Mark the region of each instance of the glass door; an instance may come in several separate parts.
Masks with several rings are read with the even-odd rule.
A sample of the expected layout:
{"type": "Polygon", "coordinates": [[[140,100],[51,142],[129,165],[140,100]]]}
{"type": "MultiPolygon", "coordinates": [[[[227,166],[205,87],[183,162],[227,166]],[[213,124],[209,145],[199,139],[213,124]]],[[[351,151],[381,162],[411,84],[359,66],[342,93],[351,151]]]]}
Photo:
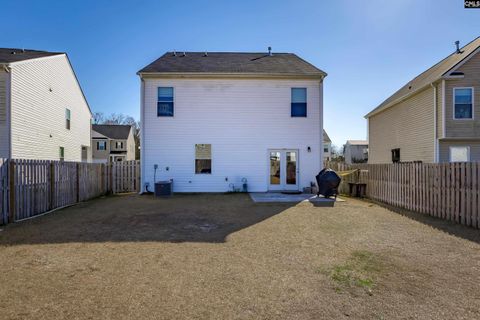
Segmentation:
{"type": "Polygon", "coordinates": [[[283,150],[269,150],[269,190],[273,191],[292,190],[298,190],[298,174],[299,170],[298,165],[298,150],[283,150]]]}

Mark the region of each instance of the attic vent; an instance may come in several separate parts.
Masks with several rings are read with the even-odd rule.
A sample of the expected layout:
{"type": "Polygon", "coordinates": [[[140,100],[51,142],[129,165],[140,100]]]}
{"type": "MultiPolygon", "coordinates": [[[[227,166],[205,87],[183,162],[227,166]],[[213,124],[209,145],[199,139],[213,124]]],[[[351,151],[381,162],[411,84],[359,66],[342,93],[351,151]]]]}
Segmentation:
{"type": "Polygon", "coordinates": [[[206,51],[203,56],[206,57],[208,56],[208,53],[206,51]]]}
{"type": "Polygon", "coordinates": [[[182,56],[185,57],[186,56],[186,52],[183,52],[182,56]]]}
{"type": "Polygon", "coordinates": [[[173,52],[173,56],[176,56],[177,55],[175,49],[173,52]]]}
{"type": "Polygon", "coordinates": [[[272,56],[272,51],[271,53],[272,49],[269,45],[268,50],[268,55],[271,56],[272,56]]]}
{"type": "Polygon", "coordinates": [[[12,51],[11,54],[15,55],[17,53],[14,51],[12,51]]]}

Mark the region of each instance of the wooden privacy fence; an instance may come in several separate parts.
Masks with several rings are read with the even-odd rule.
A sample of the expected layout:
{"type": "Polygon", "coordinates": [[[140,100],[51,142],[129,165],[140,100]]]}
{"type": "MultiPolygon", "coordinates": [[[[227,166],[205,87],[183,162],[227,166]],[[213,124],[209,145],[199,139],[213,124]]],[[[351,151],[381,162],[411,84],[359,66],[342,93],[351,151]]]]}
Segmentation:
{"type": "Polygon", "coordinates": [[[344,172],[343,179],[339,189],[343,193],[348,193],[348,182],[359,182],[367,184],[366,193],[367,198],[400,208],[421,213],[451,221],[471,227],[480,228],[480,163],[445,163],[435,164],[413,163],[401,163],[397,164],[384,164],[354,165],[341,167],[346,171],[361,168],[361,171],[344,172]]]}
{"type": "Polygon", "coordinates": [[[37,160],[16,160],[0,159],[0,224],[22,220],[58,208],[70,205],[110,193],[139,192],[140,174],[139,161],[129,161],[106,164],[83,163],[37,160]]]}

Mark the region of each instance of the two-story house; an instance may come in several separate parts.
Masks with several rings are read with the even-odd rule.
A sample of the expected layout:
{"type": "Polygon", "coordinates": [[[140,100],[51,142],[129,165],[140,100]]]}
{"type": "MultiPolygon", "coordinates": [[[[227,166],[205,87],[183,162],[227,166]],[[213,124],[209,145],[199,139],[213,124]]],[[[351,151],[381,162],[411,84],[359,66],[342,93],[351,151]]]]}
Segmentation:
{"type": "Polygon", "coordinates": [[[309,187],[322,167],[323,147],[322,139],[323,119],[323,80],[327,74],[294,54],[288,53],[168,52],[138,72],[141,79],[141,178],[143,189],[148,184],[152,190],[155,181],[172,179],[175,192],[226,192],[247,183],[249,191],[263,192],[267,191],[300,190],[304,187],[309,187]]]}
{"type": "Polygon", "coordinates": [[[349,164],[362,163],[366,163],[368,160],[368,141],[364,140],[348,140],[344,146],[344,150],[343,151],[344,155],[345,163],[349,164]]]}
{"type": "Polygon", "coordinates": [[[323,157],[324,161],[330,161],[332,158],[332,142],[327,133],[324,129],[323,131],[323,157]]]}
{"type": "Polygon", "coordinates": [[[95,124],[92,127],[92,158],[94,163],[106,163],[111,162],[135,160],[135,150],[136,146],[134,136],[134,129],[131,125],[95,124]]]}
{"type": "Polygon", "coordinates": [[[66,54],[62,53],[31,50],[0,48],[0,158],[12,158],[77,161],[89,161],[91,157],[90,152],[90,136],[91,112],[74,71],[66,54]]]}
{"type": "Polygon", "coordinates": [[[456,41],[457,48],[454,52],[409,82],[367,115],[369,135],[369,163],[383,163],[420,161],[426,163],[480,161],[480,76],[480,37],[461,48],[456,41]]]}

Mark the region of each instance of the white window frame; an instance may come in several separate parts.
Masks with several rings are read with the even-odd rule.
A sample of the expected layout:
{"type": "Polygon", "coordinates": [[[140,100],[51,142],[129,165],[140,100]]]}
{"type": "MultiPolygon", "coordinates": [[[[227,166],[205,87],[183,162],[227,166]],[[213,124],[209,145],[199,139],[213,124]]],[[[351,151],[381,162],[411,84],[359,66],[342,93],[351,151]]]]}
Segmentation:
{"type": "Polygon", "coordinates": [[[453,146],[449,146],[449,162],[452,163],[452,152],[451,154],[452,148],[467,148],[467,156],[468,160],[462,162],[469,162],[471,161],[471,157],[470,146],[464,145],[451,145],[453,146]]]}
{"type": "Polygon", "coordinates": [[[213,173],[213,167],[214,169],[213,162],[213,144],[209,143],[195,143],[194,146],[194,156],[193,171],[195,175],[204,176],[211,176],[213,173]],[[210,161],[211,166],[210,169],[210,173],[197,173],[196,170],[196,159],[197,161],[196,154],[196,145],[210,145],[210,161]]]}
{"type": "Polygon", "coordinates": [[[157,86],[156,92],[157,98],[156,97],[155,113],[157,116],[157,118],[174,118],[175,116],[176,95],[176,90],[175,86],[171,85],[173,86],[164,85],[166,86],[160,85],[162,86],[157,86]],[[158,92],[159,88],[172,88],[173,90],[173,102],[172,100],[173,106],[173,115],[171,116],[159,116],[158,113],[158,105],[159,99],[158,92]]]}
{"type": "Polygon", "coordinates": [[[474,91],[474,87],[454,87],[453,90],[453,107],[452,105],[453,113],[453,118],[454,120],[463,121],[471,121],[475,119],[475,110],[474,97],[475,93],[474,91]],[[460,90],[463,89],[471,89],[472,93],[472,118],[456,118],[455,115],[455,99],[456,95],[455,94],[456,90],[460,90]]]}
{"type": "Polygon", "coordinates": [[[106,151],[107,143],[107,141],[103,140],[99,140],[101,141],[97,141],[97,150],[100,151],[106,151]],[[100,147],[101,143],[104,147],[102,150],[100,147]]]}

